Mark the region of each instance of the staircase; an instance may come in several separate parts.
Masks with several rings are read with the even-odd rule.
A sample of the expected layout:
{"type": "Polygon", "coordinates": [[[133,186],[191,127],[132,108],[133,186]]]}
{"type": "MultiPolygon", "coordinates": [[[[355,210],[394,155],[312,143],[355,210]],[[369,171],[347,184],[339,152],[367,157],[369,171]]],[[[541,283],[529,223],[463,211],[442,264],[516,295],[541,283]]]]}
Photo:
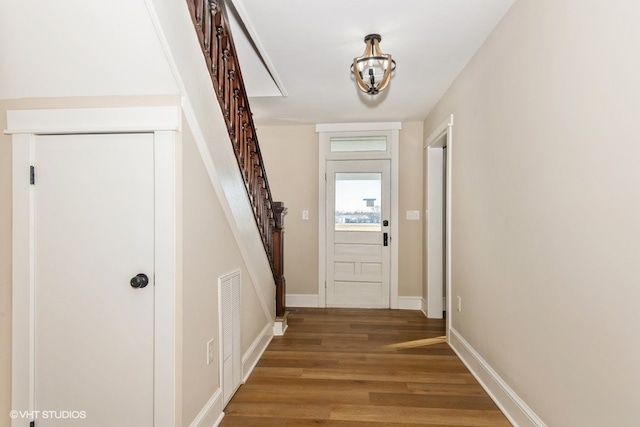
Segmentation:
{"type": "Polygon", "coordinates": [[[231,33],[229,27],[223,0],[187,0],[188,5],[194,25],[220,107],[223,113],[236,158],[253,211],[257,227],[261,235],[265,251],[269,261],[276,285],[276,318],[285,319],[285,281],[283,273],[283,220],[286,210],[283,203],[273,201],[244,84],[231,33]]]}

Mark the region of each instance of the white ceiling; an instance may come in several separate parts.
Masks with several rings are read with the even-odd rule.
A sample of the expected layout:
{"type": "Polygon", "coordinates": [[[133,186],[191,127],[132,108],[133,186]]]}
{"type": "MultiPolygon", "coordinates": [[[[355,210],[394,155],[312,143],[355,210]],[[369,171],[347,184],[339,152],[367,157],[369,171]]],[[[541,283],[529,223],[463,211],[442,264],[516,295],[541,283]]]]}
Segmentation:
{"type": "Polygon", "coordinates": [[[233,35],[255,123],[275,125],[393,121],[422,121],[471,58],[515,0],[371,0],[365,1],[343,0],[233,0],[229,11],[233,35]],[[379,95],[371,96],[358,91],[350,71],[353,58],[361,55],[365,47],[363,39],[369,32],[382,35],[381,50],[392,55],[397,67],[389,87],[379,95]]]}

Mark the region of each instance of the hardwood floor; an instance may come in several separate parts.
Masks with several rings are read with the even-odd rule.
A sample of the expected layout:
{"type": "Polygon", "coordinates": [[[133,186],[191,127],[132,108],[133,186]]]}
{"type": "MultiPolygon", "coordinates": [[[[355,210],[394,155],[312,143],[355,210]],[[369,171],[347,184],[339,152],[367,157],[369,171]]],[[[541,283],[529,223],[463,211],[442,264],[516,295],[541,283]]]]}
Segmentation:
{"type": "Polygon", "coordinates": [[[400,310],[316,309],[289,309],[288,327],[285,336],[274,338],[246,383],[242,385],[225,410],[222,426],[332,426],[507,426],[511,425],[446,343],[425,344],[417,340],[445,335],[444,320],[426,319],[421,312],[400,310]]]}

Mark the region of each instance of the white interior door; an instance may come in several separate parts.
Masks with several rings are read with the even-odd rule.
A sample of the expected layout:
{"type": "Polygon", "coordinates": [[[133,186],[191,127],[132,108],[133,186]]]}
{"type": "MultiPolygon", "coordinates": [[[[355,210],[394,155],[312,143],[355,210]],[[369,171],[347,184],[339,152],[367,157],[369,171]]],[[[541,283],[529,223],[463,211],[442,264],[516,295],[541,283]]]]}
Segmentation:
{"type": "Polygon", "coordinates": [[[356,307],[389,308],[390,302],[390,203],[390,160],[355,160],[351,161],[327,161],[327,225],[327,251],[326,296],[327,306],[340,307],[356,307]]]}
{"type": "Polygon", "coordinates": [[[153,426],[154,382],[153,334],[154,322],[154,143],[152,134],[37,136],[34,143],[35,184],[33,188],[34,200],[34,359],[34,407],[36,411],[79,411],[73,418],[38,417],[36,426],[153,426]],[[129,281],[138,274],[147,274],[150,283],[145,288],[134,288],[129,281]]]}

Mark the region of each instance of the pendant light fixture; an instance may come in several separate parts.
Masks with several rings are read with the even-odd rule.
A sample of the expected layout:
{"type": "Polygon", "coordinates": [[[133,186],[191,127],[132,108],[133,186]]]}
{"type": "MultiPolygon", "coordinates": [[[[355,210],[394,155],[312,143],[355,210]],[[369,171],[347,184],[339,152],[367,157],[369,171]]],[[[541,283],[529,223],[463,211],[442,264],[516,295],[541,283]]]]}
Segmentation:
{"type": "Polygon", "coordinates": [[[396,65],[390,54],[385,54],[381,52],[379,45],[382,37],[378,34],[369,34],[364,39],[366,46],[362,56],[354,58],[351,71],[354,75],[358,88],[364,92],[371,95],[376,95],[387,87],[390,81],[392,71],[395,70],[396,65]]]}

